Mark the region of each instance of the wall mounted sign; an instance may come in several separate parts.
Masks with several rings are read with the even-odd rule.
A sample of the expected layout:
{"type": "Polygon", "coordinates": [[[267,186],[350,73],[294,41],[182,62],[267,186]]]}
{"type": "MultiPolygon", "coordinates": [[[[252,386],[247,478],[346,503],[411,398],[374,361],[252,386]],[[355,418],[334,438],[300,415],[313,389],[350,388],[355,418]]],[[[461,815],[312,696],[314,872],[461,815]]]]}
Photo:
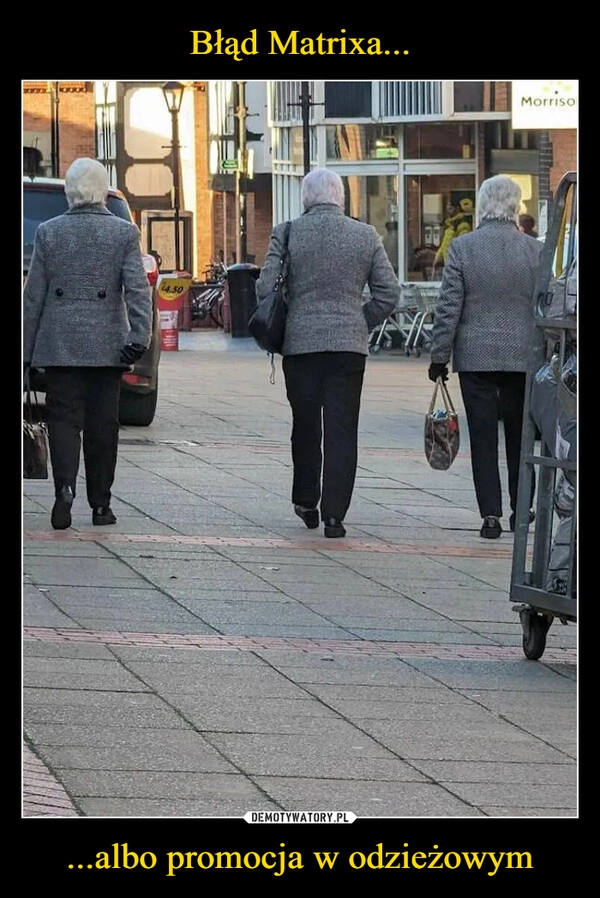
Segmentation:
{"type": "Polygon", "coordinates": [[[579,113],[578,106],[578,81],[560,80],[533,80],[529,81],[512,81],[512,129],[534,130],[577,129],[579,113]]]}

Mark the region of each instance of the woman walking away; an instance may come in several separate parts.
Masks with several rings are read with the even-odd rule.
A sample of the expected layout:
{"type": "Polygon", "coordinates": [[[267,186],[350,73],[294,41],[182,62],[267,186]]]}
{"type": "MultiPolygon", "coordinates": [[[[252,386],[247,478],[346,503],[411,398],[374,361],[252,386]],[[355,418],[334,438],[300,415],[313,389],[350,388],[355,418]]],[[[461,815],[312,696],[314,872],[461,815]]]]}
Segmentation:
{"type": "MultiPolygon", "coordinates": [[[[323,522],[325,537],[345,537],[344,519],[350,504],[356,475],[359,410],[370,330],[385,320],[397,306],[400,286],[375,227],[345,215],[344,183],[336,173],[326,169],[314,169],[303,178],[301,191],[304,213],[292,221],[289,236],[289,303],[283,353],[283,371],[293,420],[291,438],[293,477],[291,497],[295,512],[311,530],[323,522]],[[363,296],[366,286],[370,295],[363,296]]],[[[256,283],[258,302],[268,294],[277,278],[285,224],[275,226],[264,266],[256,283]]]]}
{"type": "Polygon", "coordinates": [[[69,209],[63,214],[37,226],[33,256],[24,291],[24,364],[46,369],[49,447],[56,498],[50,517],[53,529],[65,529],[71,526],[71,509],[75,496],[82,438],[87,496],[94,525],[109,525],[117,522],[109,503],[117,459],[119,422],[118,415],[121,374],[141,356],[151,341],[152,301],[141,253],[140,236],[137,226],[112,214],[106,206],[109,184],[106,167],[92,158],[76,159],[66,173],[65,188],[69,209]]]}
{"type": "MultiPolygon", "coordinates": [[[[479,510],[483,520],[480,535],[485,538],[498,538],[502,532],[503,505],[498,460],[498,421],[501,408],[508,473],[508,488],[511,512],[509,529],[514,530],[517,498],[526,374],[533,335],[533,296],[543,245],[518,230],[518,215],[521,202],[521,188],[512,178],[497,175],[482,182],[477,199],[478,225],[475,230],[454,240],[450,246],[434,316],[429,377],[433,382],[440,376],[446,381],[450,357],[458,375],[469,431],[473,481],[479,510]]],[[[531,506],[535,486],[532,478],[531,506]]]]}

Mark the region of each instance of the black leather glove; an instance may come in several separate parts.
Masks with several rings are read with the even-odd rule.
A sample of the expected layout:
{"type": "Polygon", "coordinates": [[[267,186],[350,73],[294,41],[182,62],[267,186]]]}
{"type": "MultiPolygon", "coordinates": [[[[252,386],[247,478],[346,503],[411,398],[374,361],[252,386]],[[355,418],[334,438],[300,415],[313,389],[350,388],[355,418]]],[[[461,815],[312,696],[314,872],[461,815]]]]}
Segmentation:
{"type": "Polygon", "coordinates": [[[448,378],[448,369],[447,364],[443,363],[434,363],[432,362],[429,367],[428,372],[428,376],[431,381],[436,382],[439,377],[441,377],[443,382],[447,382],[448,378]]]}
{"type": "Polygon", "coordinates": [[[128,343],[122,348],[120,356],[120,360],[123,364],[132,365],[141,357],[146,350],[147,347],[136,343],[128,343]]]}

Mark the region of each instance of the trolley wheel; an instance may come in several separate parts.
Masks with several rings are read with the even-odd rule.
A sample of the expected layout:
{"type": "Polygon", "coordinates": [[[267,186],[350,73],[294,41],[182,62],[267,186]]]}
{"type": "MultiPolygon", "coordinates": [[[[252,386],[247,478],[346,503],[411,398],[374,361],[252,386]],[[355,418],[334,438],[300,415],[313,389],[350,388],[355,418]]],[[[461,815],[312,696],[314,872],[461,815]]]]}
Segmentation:
{"type": "Polygon", "coordinates": [[[552,617],[543,614],[530,609],[527,609],[520,612],[520,617],[523,629],[523,650],[526,657],[530,660],[537,660],[542,656],[545,649],[547,633],[552,622],[552,617]]]}

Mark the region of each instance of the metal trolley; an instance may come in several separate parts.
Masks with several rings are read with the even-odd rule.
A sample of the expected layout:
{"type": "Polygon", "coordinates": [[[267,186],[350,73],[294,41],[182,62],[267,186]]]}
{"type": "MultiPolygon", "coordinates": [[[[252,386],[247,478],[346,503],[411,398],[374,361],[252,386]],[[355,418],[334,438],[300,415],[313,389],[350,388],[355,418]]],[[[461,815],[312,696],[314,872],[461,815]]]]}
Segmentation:
{"type": "Polygon", "coordinates": [[[407,356],[420,356],[423,347],[429,347],[431,340],[426,324],[432,324],[436,301],[440,283],[410,283],[401,284],[400,297],[396,308],[383,324],[375,328],[369,335],[369,352],[375,354],[383,347],[401,345],[407,356]]]}
{"type": "Polygon", "coordinates": [[[431,336],[425,325],[428,324],[432,325],[439,288],[439,283],[430,283],[428,284],[417,284],[411,285],[414,305],[416,311],[406,338],[405,351],[407,356],[414,355],[420,357],[423,346],[428,349],[431,345],[431,336]]]}
{"type": "Polygon", "coordinates": [[[544,247],[534,300],[534,337],[527,379],[519,478],[520,486],[515,518],[515,531],[510,596],[514,611],[518,612],[523,631],[523,652],[528,659],[538,660],[545,650],[547,633],[556,617],[564,625],[577,622],[577,328],[577,174],[568,171],[558,185],[544,247]],[[531,527],[528,500],[533,476],[536,480],[535,527],[531,527]]]}

